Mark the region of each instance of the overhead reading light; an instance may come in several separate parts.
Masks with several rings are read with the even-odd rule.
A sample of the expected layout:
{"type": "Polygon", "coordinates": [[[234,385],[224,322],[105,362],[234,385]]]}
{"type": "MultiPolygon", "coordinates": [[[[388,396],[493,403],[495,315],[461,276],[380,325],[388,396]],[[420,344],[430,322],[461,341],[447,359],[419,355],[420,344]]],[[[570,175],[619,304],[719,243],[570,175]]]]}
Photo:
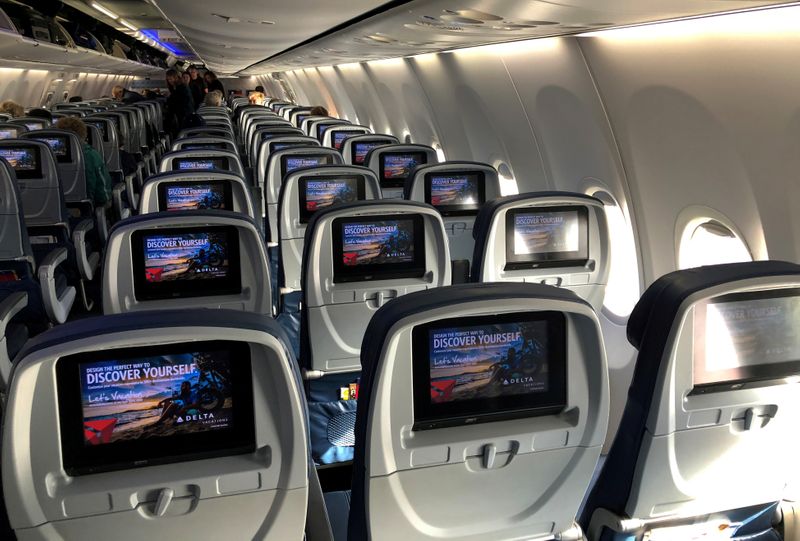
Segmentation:
{"type": "Polygon", "coordinates": [[[120,18],[119,20],[118,18],[118,22],[130,30],[134,32],[138,32],[138,28],[137,28],[130,23],[125,20],[120,18]]]}
{"type": "Polygon", "coordinates": [[[100,4],[95,2],[92,2],[91,6],[95,9],[99,11],[109,17],[115,20],[119,18],[115,13],[106,8],[100,4]]]}

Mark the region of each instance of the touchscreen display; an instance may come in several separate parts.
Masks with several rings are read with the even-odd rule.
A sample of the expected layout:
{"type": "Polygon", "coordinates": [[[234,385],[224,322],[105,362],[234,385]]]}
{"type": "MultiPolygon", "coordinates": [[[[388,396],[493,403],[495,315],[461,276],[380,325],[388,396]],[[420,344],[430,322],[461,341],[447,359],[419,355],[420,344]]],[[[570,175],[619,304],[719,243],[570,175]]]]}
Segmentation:
{"type": "Polygon", "coordinates": [[[30,132],[31,131],[38,130],[44,128],[44,123],[32,122],[25,122],[24,124],[30,132]]]}
{"type": "Polygon", "coordinates": [[[414,328],[414,365],[415,428],[432,428],[467,422],[467,417],[489,420],[522,411],[528,416],[544,409],[548,413],[563,407],[566,401],[564,315],[554,312],[454,319],[414,328]]]}
{"type": "Polygon", "coordinates": [[[281,157],[282,163],[283,177],[295,170],[310,167],[329,164],[332,160],[330,155],[289,155],[281,157]]]}
{"type": "Polygon", "coordinates": [[[92,122],[88,120],[84,122],[88,125],[91,125],[96,127],[101,131],[103,140],[105,142],[109,142],[108,127],[107,123],[103,122],[92,122]]]}
{"type": "Polygon", "coordinates": [[[508,211],[506,217],[506,248],[507,262],[506,269],[521,268],[532,268],[540,266],[583,265],[588,259],[588,211],[586,207],[573,206],[571,207],[558,207],[513,209],[508,211]]]}
{"type": "Polygon", "coordinates": [[[333,145],[336,150],[341,150],[345,140],[351,137],[359,135],[363,135],[365,132],[362,130],[348,130],[346,131],[337,131],[333,134],[332,139],[333,145]]]}
{"type": "Polygon", "coordinates": [[[388,141],[372,141],[368,142],[356,142],[351,147],[353,165],[364,165],[365,163],[366,157],[369,151],[379,146],[390,144],[388,141]]]}
{"type": "Polygon", "coordinates": [[[303,146],[308,146],[309,142],[307,141],[297,141],[295,142],[278,142],[270,143],[270,153],[289,148],[303,146]]]}
{"type": "Polygon", "coordinates": [[[427,163],[426,153],[420,152],[404,152],[400,153],[388,152],[381,155],[381,183],[382,187],[403,187],[405,181],[416,166],[427,163]]]}
{"type": "Polygon", "coordinates": [[[62,163],[70,161],[70,148],[68,139],[63,137],[53,137],[41,138],[37,137],[36,139],[45,143],[50,147],[58,162],[62,163]]]}
{"type": "Polygon", "coordinates": [[[173,170],[212,170],[216,169],[223,170],[227,170],[228,166],[228,162],[227,158],[222,157],[220,158],[178,158],[173,161],[173,170]]]}
{"type": "Polygon", "coordinates": [[[366,219],[362,218],[341,218],[334,220],[334,282],[360,281],[423,276],[425,271],[424,232],[422,216],[416,215],[411,217],[366,219]]]}
{"type": "Polygon", "coordinates": [[[695,315],[693,331],[694,347],[694,386],[710,386],[729,385],[785,377],[800,373],[800,290],[796,289],[739,293],[721,296],[695,306],[695,315]]]}
{"type": "Polygon", "coordinates": [[[245,344],[229,342],[199,342],[192,344],[131,348],[68,356],[58,360],[57,373],[62,431],[62,445],[66,469],[78,474],[143,465],[204,457],[213,454],[232,454],[253,448],[252,386],[249,349],[245,344]]]}
{"type": "Polygon", "coordinates": [[[182,150],[203,149],[225,150],[228,148],[226,144],[222,143],[213,143],[209,142],[207,143],[200,143],[184,144],[181,148],[182,150]]]}
{"type": "Polygon", "coordinates": [[[37,148],[2,148],[0,151],[0,157],[6,159],[15,171],[18,179],[36,178],[41,176],[41,169],[39,161],[39,153],[37,148]]]}
{"type": "Polygon", "coordinates": [[[210,181],[194,183],[160,183],[159,188],[159,211],[197,210],[213,209],[224,210],[232,210],[230,190],[230,184],[222,181],[210,181]]]}
{"type": "Polygon", "coordinates": [[[364,199],[364,178],[360,176],[352,176],[348,177],[322,177],[302,178],[299,183],[300,211],[300,223],[307,223],[312,215],[316,212],[338,204],[349,203],[364,199]]]}
{"type": "Polygon", "coordinates": [[[235,227],[211,227],[207,228],[188,228],[153,231],[137,231],[132,234],[135,268],[135,290],[137,299],[144,300],[178,297],[230,294],[241,292],[241,280],[239,264],[238,233],[235,227]]]}
{"type": "Polygon", "coordinates": [[[13,130],[4,128],[5,129],[0,129],[0,139],[5,139],[16,138],[17,136],[17,130],[13,130]]]}
{"type": "Polygon", "coordinates": [[[469,173],[449,172],[430,174],[426,175],[426,202],[434,206],[444,215],[475,215],[485,200],[484,180],[485,176],[482,172],[469,173]]]}

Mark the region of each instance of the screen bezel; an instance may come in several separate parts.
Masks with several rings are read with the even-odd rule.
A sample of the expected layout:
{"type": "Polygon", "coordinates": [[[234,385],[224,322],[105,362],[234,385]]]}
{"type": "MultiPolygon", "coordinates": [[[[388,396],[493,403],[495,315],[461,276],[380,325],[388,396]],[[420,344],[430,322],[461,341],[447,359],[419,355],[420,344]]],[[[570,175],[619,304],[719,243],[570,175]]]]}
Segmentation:
{"type": "Polygon", "coordinates": [[[199,157],[195,158],[187,157],[174,158],[172,162],[172,171],[209,171],[218,170],[225,171],[229,170],[230,163],[227,156],[215,156],[213,157],[199,157]],[[193,168],[183,169],[180,167],[180,163],[191,162],[193,161],[212,161],[213,168],[207,169],[199,169],[193,168]],[[213,162],[219,162],[219,166],[213,162]]]}
{"type": "MultiPolygon", "coordinates": [[[[8,150],[29,150],[34,153],[36,167],[29,170],[20,170],[12,166],[18,180],[39,179],[43,177],[42,168],[42,157],[40,148],[32,145],[33,146],[16,146],[4,147],[8,150]]],[[[41,144],[47,146],[45,142],[41,144]]]]}
{"type": "Polygon", "coordinates": [[[315,125],[316,134],[316,138],[321,141],[323,139],[325,131],[335,126],[346,125],[350,125],[344,121],[335,119],[330,121],[321,121],[315,125]]]}
{"type": "Polygon", "coordinates": [[[341,126],[333,126],[329,129],[334,130],[331,135],[331,143],[336,150],[341,151],[345,141],[349,138],[367,134],[369,132],[364,129],[353,128],[351,129],[336,129],[341,126]],[[339,134],[353,134],[346,137],[337,145],[336,142],[336,136],[339,134]]]}
{"type": "Polygon", "coordinates": [[[220,142],[203,142],[191,143],[187,142],[187,143],[181,145],[181,150],[229,150],[230,147],[224,143],[220,142]]]}
{"type": "Polygon", "coordinates": [[[131,250],[133,262],[134,282],[134,295],[137,301],[148,301],[169,299],[232,295],[242,294],[239,236],[238,229],[234,226],[209,226],[207,227],[185,227],[146,229],[131,232],[131,250]],[[191,233],[207,233],[227,233],[229,242],[228,250],[229,270],[229,277],[189,281],[176,281],[148,283],[145,277],[144,247],[143,242],[145,236],[157,235],[161,236],[191,233]]]}
{"type": "Polygon", "coordinates": [[[426,274],[425,231],[424,217],[420,214],[390,214],[382,215],[335,218],[332,223],[332,250],[334,275],[333,283],[341,283],[397,279],[402,278],[421,278],[426,274]],[[374,264],[347,266],[343,263],[343,224],[384,221],[409,220],[413,222],[414,246],[414,260],[408,263],[374,264]]]}
{"type": "Polygon", "coordinates": [[[63,469],[70,475],[74,476],[248,453],[255,451],[255,421],[253,407],[252,363],[250,346],[243,342],[216,340],[176,344],[123,348],[67,355],[56,360],[56,380],[63,469]],[[83,434],[83,414],[79,364],[108,360],[126,361],[139,358],[186,353],[220,351],[229,351],[233,396],[237,397],[233,404],[233,426],[227,429],[181,434],[168,437],[119,442],[95,446],[85,446],[83,434]],[[203,451],[193,450],[203,446],[203,451]]]}
{"type": "MultiPolygon", "coordinates": [[[[217,210],[233,210],[232,183],[221,180],[212,180],[204,181],[200,180],[188,182],[175,181],[169,182],[163,182],[158,185],[158,203],[159,211],[169,212],[174,210],[168,208],[167,193],[168,189],[172,187],[188,187],[202,184],[211,186],[213,188],[222,187],[224,209],[214,209],[217,210]]],[[[207,210],[205,209],[193,209],[196,210],[207,210]]]]}
{"type": "Polygon", "coordinates": [[[44,135],[34,138],[38,141],[45,143],[50,149],[57,163],[73,163],[72,158],[72,152],[71,143],[69,137],[58,135],[44,135]],[[58,155],[46,141],[51,139],[58,139],[64,141],[65,149],[65,155],[58,155]]]}
{"type": "Polygon", "coordinates": [[[529,207],[521,207],[509,209],[506,214],[506,233],[505,246],[506,262],[504,270],[514,270],[559,267],[585,266],[589,259],[588,218],[588,208],[583,205],[563,205],[565,206],[529,207]],[[534,254],[515,255],[513,246],[514,218],[520,214],[539,214],[559,212],[573,212],[578,211],[579,235],[579,249],[575,251],[549,252],[534,254]]]}
{"type": "Polygon", "coordinates": [[[371,138],[352,142],[350,150],[351,154],[351,161],[353,165],[364,165],[366,162],[366,158],[370,151],[380,146],[393,144],[393,141],[379,138],[371,138]],[[364,156],[364,160],[360,161],[357,161],[357,146],[360,144],[364,144],[375,145],[367,151],[364,156]]]}
{"type": "Polygon", "coordinates": [[[706,342],[705,327],[708,305],[755,300],[800,297],[800,287],[768,290],[730,293],[696,303],[693,307],[693,325],[692,334],[693,344],[692,367],[692,386],[691,395],[703,394],[760,387],[783,383],[786,377],[800,375],[800,360],[764,364],[752,366],[741,366],[737,368],[715,372],[703,372],[706,376],[703,382],[698,379],[698,366],[705,365],[705,346],[706,342]],[[712,374],[721,374],[712,378],[712,374]],[[702,328],[703,332],[698,331],[702,328]]]}
{"type": "MultiPolygon", "coordinates": [[[[411,155],[418,155],[424,157],[416,166],[426,165],[428,162],[428,157],[426,152],[417,150],[412,150],[410,151],[391,151],[385,152],[380,155],[379,172],[380,170],[380,182],[381,188],[400,188],[404,187],[405,182],[409,177],[408,175],[404,177],[396,177],[389,179],[385,178],[386,157],[390,156],[411,155]]],[[[409,175],[412,173],[409,170],[409,175]]]]}
{"type": "Polygon", "coordinates": [[[553,311],[521,312],[453,318],[417,325],[412,329],[413,412],[413,431],[418,431],[528,417],[536,417],[556,414],[564,410],[567,404],[567,324],[565,313],[553,311]],[[448,403],[433,404],[430,399],[430,368],[429,333],[434,330],[506,323],[540,322],[547,322],[548,344],[548,391],[489,398],[456,401],[448,403]]]}
{"type": "Polygon", "coordinates": [[[485,189],[485,172],[481,171],[442,171],[440,172],[430,172],[425,174],[424,179],[425,201],[435,207],[439,213],[444,216],[473,216],[477,215],[481,207],[486,202],[485,189]],[[469,205],[465,204],[459,205],[433,205],[432,200],[432,187],[433,177],[468,176],[476,176],[478,196],[478,203],[469,205]]]}
{"type": "Polygon", "coordinates": [[[269,147],[269,155],[280,150],[284,150],[290,148],[300,147],[305,146],[310,146],[308,141],[269,141],[268,145],[269,147]],[[274,145],[279,145],[277,144],[288,145],[283,148],[277,149],[274,145]]]}
{"type": "Polygon", "coordinates": [[[92,121],[87,119],[86,122],[87,125],[91,125],[96,127],[100,130],[102,137],[103,142],[109,142],[108,126],[106,122],[103,122],[98,120],[92,121]]]}
{"type": "MultiPolygon", "coordinates": [[[[317,211],[311,211],[307,210],[307,185],[309,181],[331,181],[354,180],[356,184],[357,201],[363,201],[365,198],[365,185],[366,183],[364,175],[352,174],[346,174],[344,175],[332,175],[310,176],[300,177],[298,184],[298,209],[301,224],[306,224],[317,211]]],[[[323,208],[327,209],[335,207],[337,205],[333,205],[323,208]]]]}
{"type": "Polygon", "coordinates": [[[287,171],[288,159],[314,159],[319,157],[324,158],[325,162],[293,169],[292,172],[305,168],[332,165],[333,163],[333,159],[331,155],[326,153],[312,152],[307,152],[305,153],[281,155],[280,166],[281,180],[291,171],[287,171]]]}

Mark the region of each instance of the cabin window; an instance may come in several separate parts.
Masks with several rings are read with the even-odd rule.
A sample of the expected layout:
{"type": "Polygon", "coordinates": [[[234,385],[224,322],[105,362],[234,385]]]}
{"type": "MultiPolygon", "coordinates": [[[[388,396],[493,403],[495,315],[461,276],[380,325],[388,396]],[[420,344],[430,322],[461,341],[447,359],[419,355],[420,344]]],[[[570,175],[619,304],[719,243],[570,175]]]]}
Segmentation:
{"type": "Polygon", "coordinates": [[[632,311],[640,296],[640,283],[639,266],[633,229],[630,221],[616,199],[608,192],[604,190],[598,190],[591,194],[602,201],[609,231],[610,255],[611,259],[603,306],[605,311],[617,318],[626,318],[632,311]]]}
{"type": "Polygon", "coordinates": [[[501,196],[513,195],[519,193],[517,182],[509,165],[502,161],[495,164],[495,168],[497,169],[500,186],[501,196]]]}
{"type": "Polygon", "coordinates": [[[739,262],[748,262],[754,260],[746,244],[732,228],[715,219],[709,218],[701,218],[690,221],[685,228],[679,244],[678,255],[678,269],[684,269],[708,265],[739,262]]]}
{"type": "Polygon", "coordinates": [[[443,149],[441,145],[435,142],[432,146],[435,150],[438,162],[441,163],[446,162],[446,157],[443,149]]]}

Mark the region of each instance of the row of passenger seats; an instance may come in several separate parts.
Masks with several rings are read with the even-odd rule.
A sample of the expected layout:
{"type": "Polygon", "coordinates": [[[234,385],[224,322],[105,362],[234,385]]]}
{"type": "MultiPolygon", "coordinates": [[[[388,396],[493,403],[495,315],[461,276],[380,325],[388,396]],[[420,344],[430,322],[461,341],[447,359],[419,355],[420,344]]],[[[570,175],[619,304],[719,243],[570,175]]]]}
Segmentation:
{"type": "MultiPolygon", "coordinates": [[[[433,148],[404,144],[337,119],[308,117],[308,109],[273,102],[273,110],[232,101],[231,109],[200,107],[206,125],[183,131],[160,161],[157,173],[125,190],[137,216],[120,222],[108,233],[102,284],[104,318],[95,327],[119,321],[128,330],[138,318],[110,315],[135,311],[150,321],[168,320],[166,335],[179,336],[177,317],[151,311],[179,309],[189,324],[199,308],[232,309],[252,316],[212,313],[249,329],[275,315],[283,330],[268,324],[286,361],[299,376],[292,391],[269,386],[277,416],[288,407],[278,396],[305,395],[302,447],[291,440],[291,452],[311,455],[313,465],[354,461],[353,509],[334,512],[352,497],[345,492],[326,495],[332,518],[352,517],[350,521],[332,520],[339,537],[349,530],[351,538],[545,538],[580,534],[572,525],[599,456],[608,417],[608,377],[597,317],[608,272],[608,234],[601,201],[579,194],[548,192],[501,198],[497,174],[491,166],[466,162],[435,163],[433,148]],[[495,284],[452,286],[454,252],[471,261],[471,279],[495,284]],[[479,486],[490,487],[494,507],[474,495],[479,486]],[[429,497],[452,502],[439,517],[429,497]],[[367,495],[398,504],[370,506],[367,495]],[[339,144],[344,155],[318,143],[339,144]],[[345,164],[347,155],[369,166],[345,164]],[[402,192],[406,200],[385,197],[402,192]]],[[[96,415],[84,434],[92,446],[130,429],[134,441],[168,437],[186,409],[193,424],[218,408],[228,411],[220,430],[230,429],[231,415],[260,418],[244,392],[244,410],[237,410],[232,392],[242,388],[229,359],[245,357],[234,343],[224,347],[177,352],[208,360],[210,368],[190,369],[201,408],[177,386],[165,386],[147,418],[163,413],[150,430],[138,419],[96,415]]],[[[223,498],[222,485],[235,485],[231,494],[287,488],[253,480],[269,478],[221,460],[209,470],[238,472],[209,493],[203,482],[138,487],[135,498],[109,492],[71,499],[81,516],[128,510],[132,516],[191,515],[205,497],[223,498]],[[109,509],[92,507],[110,500],[109,509]]],[[[121,359],[99,358],[85,374],[133,370],[181,363],[154,361],[125,352],[121,359]]],[[[275,460],[273,444],[233,431],[229,438],[262,464],[275,460]]],[[[302,517],[325,517],[319,497],[308,515],[285,511],[299,533],[306,527],[302,517]]],[[[278,507],[260,517],[254,537],[266,537],[278,507]]],[[[203,337],[239,340],[229,324],[220,331],[202,329],[203,337]]],[[[632,526],[622,522],[600,527],[593,539],[632,526]]],[[[165,446],[143,462],[155,465],[170,449],[165,446]]],[[[226,439],[219,434],[196,438],[199,446],[226,439]]],[[[130,464],[130,455],[95,458],[130,464]]],[[[156,357],[173,359],[167,350],[153,350],[156,357]]],[[[48,334],[82,335],[64,328],[48,334]]],[[[584,513],[584,530],[596,515],[584,513]]],[[[132,343],[118,336],[116,348],[132,343]]],[[[213,527],[199,520],[200,532],[213,527]]],[[[212,422],[200,430],[212,435],[212,422]]],[[[78,463],[74,475],[87,474],[78,463]]],[[[797,270],[779,266],[787,276],[797,270]]],[[[55,521],[69,521],[65,511],[55,521]]]]}

